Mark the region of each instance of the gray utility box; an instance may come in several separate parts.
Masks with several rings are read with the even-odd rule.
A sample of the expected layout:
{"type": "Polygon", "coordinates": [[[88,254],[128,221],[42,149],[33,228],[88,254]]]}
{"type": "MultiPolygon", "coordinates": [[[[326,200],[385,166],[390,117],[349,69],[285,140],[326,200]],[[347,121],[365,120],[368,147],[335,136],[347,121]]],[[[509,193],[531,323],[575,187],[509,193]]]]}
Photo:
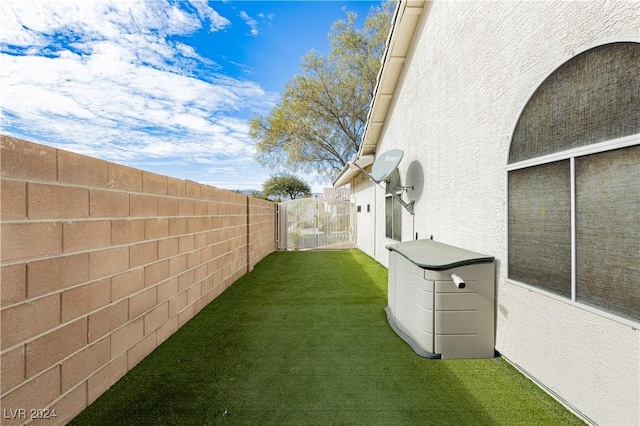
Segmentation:
{"type": "Polygon", "coordinates": [[[428,358],[493,358],[494,354],[495,327],[494,323],[495,287],[494,257],[484,255],[430,240],[415,240],[387,246],[389,251],[388,305],[385,309],[390,325],[399,336],[409,344],[418,355],[428,358]]]}

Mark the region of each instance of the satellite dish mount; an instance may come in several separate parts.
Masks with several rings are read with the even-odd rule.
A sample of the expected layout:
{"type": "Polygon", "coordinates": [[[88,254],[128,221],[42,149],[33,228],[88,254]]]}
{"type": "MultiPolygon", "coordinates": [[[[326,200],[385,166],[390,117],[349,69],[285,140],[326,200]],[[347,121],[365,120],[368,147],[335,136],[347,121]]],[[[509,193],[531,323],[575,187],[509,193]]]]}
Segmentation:
{"type": "MultiPolygon", "coordinates": [[[[382,182],[389,183],[391,179],[391,175],[394,173],[403,157],[404,153],[401,149],[394,149],[393,150],[387,151],[377,156],[373,164],[371,173],[365,171],[356,161],[352,162],[367,176],[375,183],[379,186],[385,189],[382,185],[382,182]]],[[[414,215],[414,205],[415,201],[405,202],[395,191],[391,191],[391,195],[398,200],[398,201],[410,214],[414,215]]],[[[400,186],[405,191],[410,188],[413,189],[413,185],[411,186],[400,186]]]]}

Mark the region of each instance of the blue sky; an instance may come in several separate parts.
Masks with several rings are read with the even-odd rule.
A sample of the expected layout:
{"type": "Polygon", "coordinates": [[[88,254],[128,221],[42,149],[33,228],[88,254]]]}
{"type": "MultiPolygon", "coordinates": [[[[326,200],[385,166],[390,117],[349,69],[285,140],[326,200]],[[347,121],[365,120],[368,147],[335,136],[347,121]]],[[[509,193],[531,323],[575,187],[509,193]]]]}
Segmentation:
{"type": "MultiPolygon", "coordinates": [[[[300,59],[310,48],[327,55],[329,50],[328,33],[332,23],[345,17],[344,8],[358,13],[360,26],[376,1],[274,1],[139,0],[2,0],[0,4],[1,28],[0,96],[2,133],[39,143],[159,173],[229,189],[259,189],[272,172],[259,166],[254,159],[254,146],[248,135],[248,120],[255,114],[266,114],[277,103],[284,84],[299,72],[300,59]]],[[[304,176],[317,193],[331,182],[315,182],[311,176],[304,176]]]]}

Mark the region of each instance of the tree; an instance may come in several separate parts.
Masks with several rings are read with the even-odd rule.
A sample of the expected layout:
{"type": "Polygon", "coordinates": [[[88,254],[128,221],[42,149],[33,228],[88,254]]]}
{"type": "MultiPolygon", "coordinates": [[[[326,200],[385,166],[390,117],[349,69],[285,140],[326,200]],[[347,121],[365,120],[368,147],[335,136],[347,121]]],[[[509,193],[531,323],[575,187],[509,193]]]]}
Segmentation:
{"type": "Polygon", "coordinates": [[[267,197],[261,192],[256,190],[252,190],[249,194],[249,196],[259,199],[265,199],[266,201],[267,197]]]}
{"type": "Polygon", "coordinates": [[[286,174],[276,175],[269,178],[263,185],[263,194],[266,198],[272,195],[281,196],[288,196],[292,199],[302,196],[308,196],[312,193],[309,185],[294,175],[286,174]]]}
{"type": "Polygon", "coordinates": [[[280,101],[267,116],[256,116],[250,122],[250,135],[256,142],[256,160],[266,167],[285,168],[302,172],[316,172],[322,175],[329,175],[341,169],[358,150],[374,91],[395,2],[388,1],[371,10],[362,29],[355,27],[357,13],[346,11],[346,20],[339,20],[334,23],[329,34],[331,50],[327,58],[312,49],[302,59],[301,67],[302,73],[296,76],[286,85],[280,101]]]}

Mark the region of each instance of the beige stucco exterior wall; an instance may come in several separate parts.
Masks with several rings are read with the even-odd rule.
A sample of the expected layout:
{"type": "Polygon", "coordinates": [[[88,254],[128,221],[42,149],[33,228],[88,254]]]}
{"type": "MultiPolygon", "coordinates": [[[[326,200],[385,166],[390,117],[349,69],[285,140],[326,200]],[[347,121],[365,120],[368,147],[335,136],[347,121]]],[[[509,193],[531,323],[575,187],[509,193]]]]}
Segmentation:
{"type": "Polygon", "coordinates": [[[0,405],[4,414],[1,424],[22,424],[31,420],[31,409],[55,410],[57,416],[46,424],[65,424],[82,410],[265,256],[275,250],[275,204],[213,187],[160,175],[8,137],[0,136],[1,177],[0,308],[0,405]]]}
{"type": "MultiPolygon", "coordinates": [[[[416,185],[416,191],[409,190],[403,197],[416,200],[415,216],[403,213],[403,240],[433,236],[435,240],[495,256],[497,268],[497,349],[508,359],[593,422],[600,424],[640,424],[640,334],[638,323],[623,321],[506,281],[506,168],[511,134],[522,109],[539,84],[560,65],[584,50],[606,42],[640,40],[640,2],[464,2],[434,1],[423,13],[377,149],[378,153],[394,148],[404,149],[405,155],[399,169],[404,185],[416,185]]],[[[364,205],[369,202],[377,208],[375,231],[358,225],[358,246],[386,266],[388,254],[384,246],[394,242],[385,238],[384,190],[355,181],[357,203],[364,205]]]]}

